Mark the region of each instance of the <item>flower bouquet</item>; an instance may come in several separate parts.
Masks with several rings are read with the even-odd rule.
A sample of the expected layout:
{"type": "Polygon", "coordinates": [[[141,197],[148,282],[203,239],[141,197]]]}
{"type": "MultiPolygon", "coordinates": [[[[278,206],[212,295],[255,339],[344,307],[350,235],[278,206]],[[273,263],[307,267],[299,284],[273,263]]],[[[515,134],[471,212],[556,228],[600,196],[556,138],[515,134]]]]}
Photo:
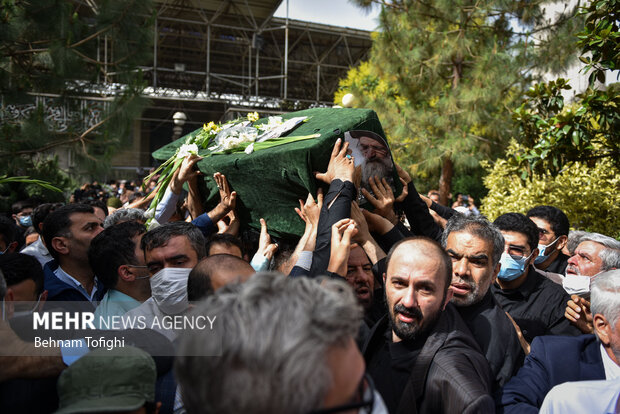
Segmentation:
{"type": "Polygon", "coordinates": [[[264,120],[259,121],[258,113],[248,113],[247,118],[241,118],[222,124],[211,122],[204,124],[202,129],[196,134],[190,134],[183,145],[179,147],[175,153],[144,180],[145,184],[149,182],[154,175],[159,174],[157,193],[153,199],[147,212],[147,216],[152,215],[163,196],[174,174],[181,164],[184,158],[191,154],[199,155],[203,157],[208,157],[220,154],[242,153],[249,154],[283,144],[320,137],[320,134],[280,137],[301,123],[308,120],[307,116],[296,117],[285,120],[279,116],[271,116],[264,120]]]}

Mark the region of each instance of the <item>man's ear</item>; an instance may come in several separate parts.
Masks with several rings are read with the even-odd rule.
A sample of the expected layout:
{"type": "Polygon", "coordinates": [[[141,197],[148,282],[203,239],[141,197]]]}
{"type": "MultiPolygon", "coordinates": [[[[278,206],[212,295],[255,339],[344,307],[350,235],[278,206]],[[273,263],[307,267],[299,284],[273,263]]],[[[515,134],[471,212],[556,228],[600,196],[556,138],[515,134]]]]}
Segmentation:
{"type": "Polygon", "coordinates": [[[70,248],[69,250],[69,246],[68,239],[64,237],[54,237],[51,242],[52,246],[53,249],[60,254],[63,255],[69,254],[70,248]]]}
{"type": "Polygon", "coordinates": [[[495,283],[496,280],[500,270],[501,270],[501,262],[498,262],[493,271],[492,282],[490,283],[495,283]]]}
{"type": "Polygon", "coordinates": [[[560,251],[566,246],[568,239],[568,238],[566,235],[563,235],[558,238],[556,249],[559,251],[560,251]]]}
{"type": "Polygon", "coordinates": [[[386,274],[384,271],[382,276],[384,287],[386,283],[386,274]]]}
{"type": "Polygon", "coordinates": [[[38,308],[36,311],[40,312],[42,311],[48,296],[48,292],[49,291],[45,290],[41,294],[39,303],[38,308]]]}
{"type": "Polygon", "coordinates": [[[118,277],[122,280],[126,282],[133,282],[135,279],[135,275],[130,271],[128,266],[124,265],[121,265],[117,270],[118,277]]]}
{"type": "Polygon", "coordinates": [[[610,344],[611,336],[611,327],[609,323],[605,317],[601,314],[594,314],[593,317],[593,328],[595,333],[600,340],[603,344],[608,346],[610,344]]]}

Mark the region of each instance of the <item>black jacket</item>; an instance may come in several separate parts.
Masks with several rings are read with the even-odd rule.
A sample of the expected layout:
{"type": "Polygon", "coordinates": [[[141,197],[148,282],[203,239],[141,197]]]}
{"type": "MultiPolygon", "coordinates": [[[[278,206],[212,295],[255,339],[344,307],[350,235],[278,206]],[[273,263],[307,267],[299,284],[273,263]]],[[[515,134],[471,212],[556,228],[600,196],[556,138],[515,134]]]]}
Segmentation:
{"type": "MultiPolygon", "coordinates": [[[[491,392],[493,381],[489,366],[479,347],[453,305],[448,304],[427,338],[412,367],[411,374],[402,394],[397,412],[402,413],[494,413],[494,404],[491,392]]],[[[363,353],[367,363],[386,340],[383,334],[388,327],[389,321],[387,315],[374,326],[363,347],[363,353]]],[[[381,379],[373,378],[376,382],[381,379]]]]}
{"type": "Polygon", "coordinates": [[[456,307],[460,315],[464,320],[489,363],[494,379],[494,390],[501,388],[511,377],[515,375],[523,363],[525,356],[514,327],[505,312],[496,301],[490,289],[480,302],[469,306],[461,307],[456,307]]]}

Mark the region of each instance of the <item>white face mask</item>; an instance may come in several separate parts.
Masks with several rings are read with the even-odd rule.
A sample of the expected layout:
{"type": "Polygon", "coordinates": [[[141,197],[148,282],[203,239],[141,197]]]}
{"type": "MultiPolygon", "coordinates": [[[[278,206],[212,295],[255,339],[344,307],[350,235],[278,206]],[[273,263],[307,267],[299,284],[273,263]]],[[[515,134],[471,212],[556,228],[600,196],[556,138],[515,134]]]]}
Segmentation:
{"type": "Polygon", "coordinates": [[[175,268],[170,267],[162,269],[150,278],[151,294],[159,309],[163,312],[171,315],[178,314],[186,310],[189,306],[187,294],[187,284],[188,278],[191,268],[175,268]]]}
{"type": "Polygon", "coordinates": [[[590,292],[590,286],[591,278],[587,276],[577,275],[571,274],[567,274],[564,278],[562,284],[566,292],[570,295],[584,295],[590,292]]]}

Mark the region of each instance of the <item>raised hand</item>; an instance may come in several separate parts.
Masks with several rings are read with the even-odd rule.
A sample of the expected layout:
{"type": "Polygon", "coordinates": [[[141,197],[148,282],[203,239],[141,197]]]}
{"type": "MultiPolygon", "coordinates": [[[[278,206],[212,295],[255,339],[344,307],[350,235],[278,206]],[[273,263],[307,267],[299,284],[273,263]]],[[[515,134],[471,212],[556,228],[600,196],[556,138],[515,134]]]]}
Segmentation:
{"type": "Polygon", "coordinates": [[[328,184],[329,184],[335,179],[339,179],[343,181],[349,181],[353,182],[355,169],[354,164],[354,158],[347,154],[349,143],[347,142],[342,143],[342,139],[338,138],[333,148],[327,170],[325,173],[321,173],[315,172],[315,178],[328,184]]]}
{"type": "Polygon", "coordinates": [[[258,249],[257,254],[261,254],[271,261],[271,259],[278,248],[278,245],[275,243],[271,243],[271,238],[267,230],[267,226],[265,221],[263,218],[260,219],[261,229],[259,240],[259,245],[258,249]]]}
{"type": "MultiPolygon", "coordinates": [[[[407,195],[407,186],[403,182],[403,193],[396,199],[391,188],[384,177],[381,181],[376,177],[369,177],[369,184],[374,194],[371,194],[370,192],[363,188],[361,190],[365,198],[373,205],[376,213],[386,218],[391,222],[395,224],[398,220],[393,208],[395,201],[402,201],[407,195]]],[[[401,181],[405,181],[402,178],[401,181]]]]}
{"type": "Polygon", "coordinates": [[[327,270],[341,276],[345,277],[347,272],[347,264],[349,256],[352,238],[354,237],[357,232],[356,223],[352,219],[346,218],[335,223],[332,227],[331,248],[329,265],[327,270]]]}

